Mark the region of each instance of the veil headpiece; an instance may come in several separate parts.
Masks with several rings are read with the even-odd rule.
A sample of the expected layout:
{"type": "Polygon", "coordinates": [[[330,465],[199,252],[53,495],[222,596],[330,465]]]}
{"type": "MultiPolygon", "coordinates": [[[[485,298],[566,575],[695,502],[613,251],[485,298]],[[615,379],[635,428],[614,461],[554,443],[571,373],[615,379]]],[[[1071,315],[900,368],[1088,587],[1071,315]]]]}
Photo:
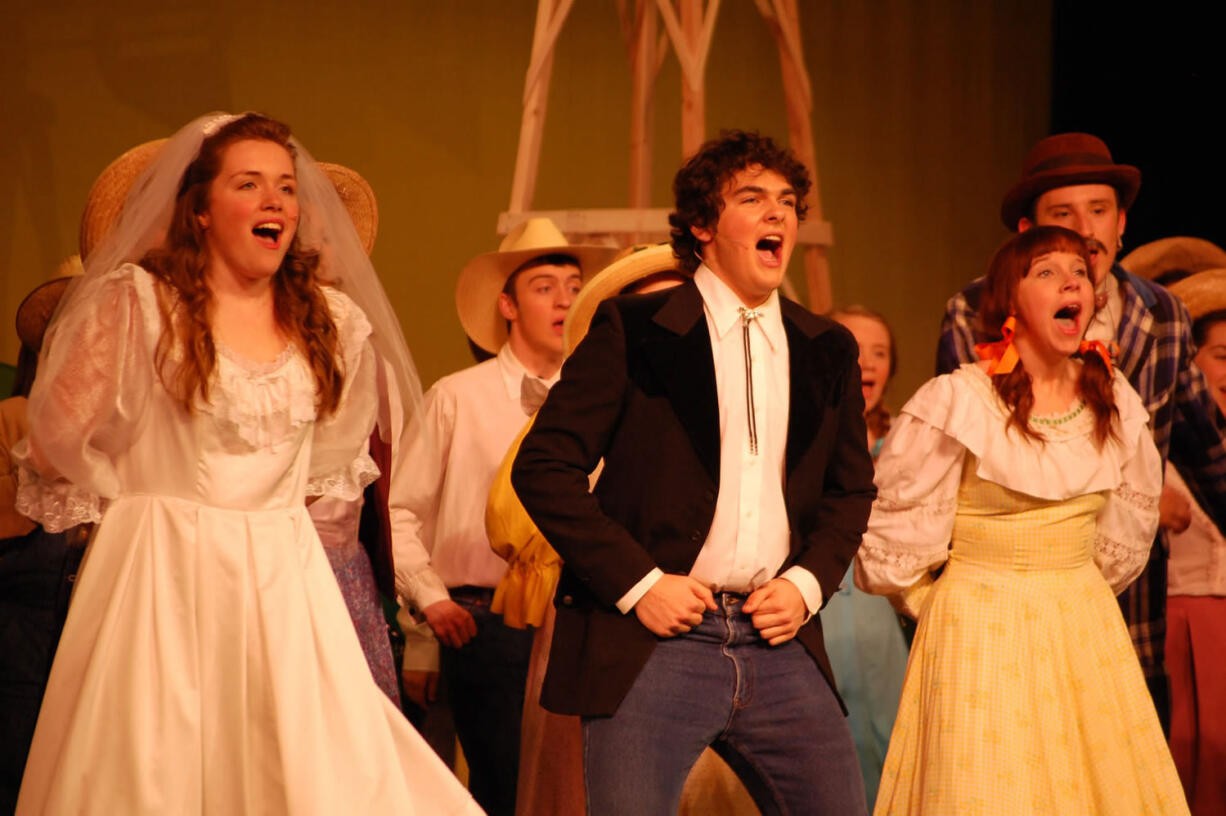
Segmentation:
{"type": "MultiPolygon", "coordinates": [[[[302,245],[320,251],[320,280],[341,290],[361,308],[372,327],[372,345],[393,378],[407,412],[414,412],[422,399],[420,381],[398,321],[351,218],[332,181],[297,139],[292,137],[300,214],[298,239],[302,245]]],[[[71,311],[73,304],[91,301],[106,274],[127,262],[137,263],[149,251],[161,243],[169,228],[177,195],[188,166],[195,160],[205,139],[246,114],[209,113],[192,121],[159,146],[143,145],[129,152],[144,150],[156,153],[132,182],[119,215],[101,237],[91,235],[84,222],[82,226],[82,253],[85,273],[70,286],[50,324],[43,348],[51,346],[59,316],[71,311]]],[[[91,190],[91,207],[99,189],[91,190]]],[[[381,429],[386,437],[386,423],[381,421],[381,429]]],[[[125,184],[127,179],[116,179],[114,183],[125,184]]]]}

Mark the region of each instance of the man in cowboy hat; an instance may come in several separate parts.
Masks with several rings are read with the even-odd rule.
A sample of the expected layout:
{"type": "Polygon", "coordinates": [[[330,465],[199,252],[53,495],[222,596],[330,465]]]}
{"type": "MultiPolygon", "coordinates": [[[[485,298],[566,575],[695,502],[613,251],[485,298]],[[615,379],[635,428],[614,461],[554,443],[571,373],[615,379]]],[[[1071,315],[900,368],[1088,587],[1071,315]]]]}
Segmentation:
{"type": "MultiPolygon", "coordinates": [[[[389,501],[394,537],[397,592],[422,615],[441,645],[441,675],[470,772],[470,790],[480,805],[492,815],[514,812],[520,727],[532,633],[506,626],[488,607],[507,565],[491,551],[482,520],[492,479],[507,449],[557,378],[563,355],[562,325],[585,270],[596,271],[614,255],[612,248],[571,245],[549,219],[533,217],[510,231],[497,251],[476,256],[461,272],[456,289],[457,312],[469,340],[495,357],[441,379],[425,395],[422,407],[414,418],[394,476],[389,501]]],[[[433,676],[409,672],[409,694],[423,704],[433,696],[433,676]]]]}
{"type": "Polygon", "coordinates": [[[796,157],[755,133],[732,132],[703,146],[674,178],[673,250],[689,280],[668,291],[604,301],[524,439],[511,475],[524,508],[565,561],[556,596],[556,626],[541,702],[553,712],[583,716],[589,814],[675,814],[687,772],[708,744],[725,757],[765,812],[863,814],[866,806],[856,756],[822,645],[818,608],[834,594],[859,543],[875,493],[865,431],[856,344],[848,331],[778,296],[811,181],[796,157]],[[605,468],[590,495],[587,476],[602,456],[605,468]]]}
{"type": "MultiPolygon", "coordinates": [[[[1129,209],[1140,187],[1140,172],[1134,167],[1115,163],[1105,143],[1090,134],[1066,133],[1043,138],[1025,157],[1019,181],[1003,196],[1001,218],[1008,229],[1022,231],[1034,226],[1056,225],[1072,229],[1084,237],[1091,251],[1097,310],[1085,337],[1119,345],[1115,363],[1142,397],[1150,413],[1152,430],[1161,455],[1189,473],[1193,487],[1219,523],[1226,521],[1226,447],[1221,436],[1226,423],[1210,397],[1202,375],[1189,364],[1194,352],[1187,309],[1163,288],[1130,273],[1116,263],[1129,209]]],[[[1147,568],[1119,599],[1162,723],[1169,728],[1169,690],[1163,667],[1165,632],[1166,557],[1161,545],[1153,548],[1147,568]]],[[[937,371],[942,374],[975,359],[974,344],[988,338],[976,318],[984,284],[980,277],[948,301],[938,348],[937,371]]],[[[1173,527],[1181,516],[1164,502],[1161,524],[1173,527]]]]}

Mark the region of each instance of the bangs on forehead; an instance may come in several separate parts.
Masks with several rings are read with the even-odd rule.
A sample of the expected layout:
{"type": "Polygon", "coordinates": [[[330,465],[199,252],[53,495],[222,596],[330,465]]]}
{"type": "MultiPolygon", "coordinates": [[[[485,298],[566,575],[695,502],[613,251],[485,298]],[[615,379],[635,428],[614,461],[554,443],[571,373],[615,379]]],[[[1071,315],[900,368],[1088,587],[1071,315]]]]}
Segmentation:
{"type": "Polygon", "coordinates": [[[1036,241],[1029,249],[1026,268],[1040,257],[1057,252],[1063,252],[1080,256],[1089,267],[1091,263],[1089,250],[1084,241],[1078,236],[1070,231],[1062,229],[1045,230],[1041,233],[1036,233],[1036,241]]]}

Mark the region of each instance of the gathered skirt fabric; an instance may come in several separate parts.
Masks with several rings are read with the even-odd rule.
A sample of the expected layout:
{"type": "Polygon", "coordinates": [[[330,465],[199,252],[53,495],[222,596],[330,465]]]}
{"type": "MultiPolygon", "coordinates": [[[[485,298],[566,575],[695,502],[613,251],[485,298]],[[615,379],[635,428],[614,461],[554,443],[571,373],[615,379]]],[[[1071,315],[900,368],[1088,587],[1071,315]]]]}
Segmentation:
{"type": "Polygon", "coordinates": [[[373,681],[336,582],[305,507],[264,510],[229,510],[164,496],[127,495],[110,505],[86,556],[50,678],[20,793],[18,814],[334,814],[343,813],[452,814],[480,812],[467,793],[373,681]]]}
{"type": "Polygon", "coordinates": [[[1117,816],[1189,813],[1176,771],[1118,604],[1090,554],[1100,496],[1092,494],[1060,502],[1044,502],[977,479],[969,468],[962,485],[950,559],[922,607],[874,814],[1065,814],[1117,816]]]}

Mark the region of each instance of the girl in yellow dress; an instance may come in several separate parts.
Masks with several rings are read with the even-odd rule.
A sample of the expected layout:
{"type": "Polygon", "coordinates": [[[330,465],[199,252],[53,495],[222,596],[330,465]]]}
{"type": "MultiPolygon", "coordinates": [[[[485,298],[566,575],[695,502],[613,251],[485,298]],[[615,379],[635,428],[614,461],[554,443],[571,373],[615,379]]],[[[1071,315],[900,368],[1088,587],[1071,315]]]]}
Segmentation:
{"type": "Polygon", "coordinates": [[[1143,569],[1156,529],[1162,465],[1146,425],[1148,413],[1123,376],[1111,369],[1109,351],[1102,343],[1082,340],[1095,310],[1088,249],[1077,233],[1048,226],[1022,232],[1004,245],[990,264],[980,316],[1003,339],[978,349],[983,360],[926,383],[900,412],[877,464],[878,495],[856,564],[856,583],[868,592],[892,595],[897,605],[919,621],[874,813],[881,814],[1187,814],[1186,802],[1115,597],[1143,569]]]}

